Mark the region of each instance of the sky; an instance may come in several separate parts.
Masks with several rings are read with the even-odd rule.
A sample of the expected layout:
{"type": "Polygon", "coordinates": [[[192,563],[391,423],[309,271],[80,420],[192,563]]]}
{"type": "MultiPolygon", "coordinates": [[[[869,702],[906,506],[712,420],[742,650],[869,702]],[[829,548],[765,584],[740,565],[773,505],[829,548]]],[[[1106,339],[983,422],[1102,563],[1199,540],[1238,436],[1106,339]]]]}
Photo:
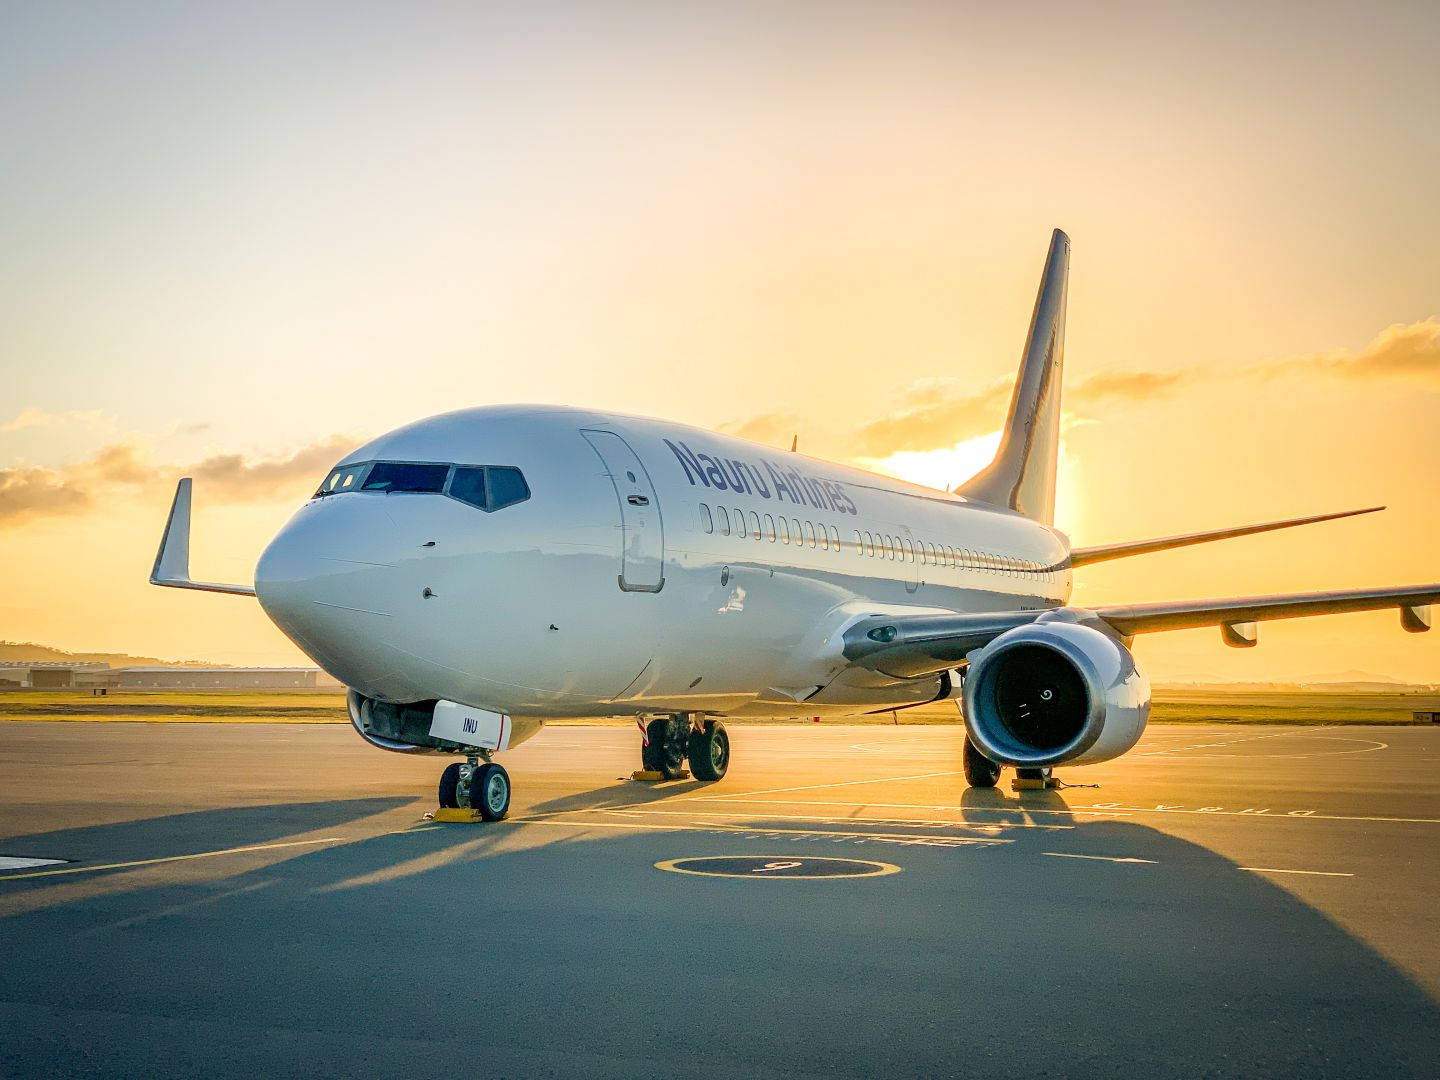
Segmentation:
{"type": "MultiPolygon", "coordinates": [[[[1440,216],[1433,205],[1440,168],[1440,8],[1433,4],[744,3],[0,3],[0,639],[243,664],[304,662],[252,602],[148,587],[145,581],[176,476],[196,476],[193,568],[198,576],[247,581],[260,550],[335,459],[365,439],[428,414],[469,405],[535,400],[607,408],[715,427],[929,482],[954,485],[980,465],[1001,424],[1051,227],[1073,238],[1059,524],[1079,546],[1386,503],[1385,514],[1078,570],[1076,603],[1123,602],[1440,581],[1440,216]]],[[[1257,650],[1226,650],[1213,630],[1150,636],[1137,652],[1154,679],[1284,680],[1356,672],[1440,682],[1440,634],[1405,635],[1388,611],[1266,625],[1257,650]]]]}

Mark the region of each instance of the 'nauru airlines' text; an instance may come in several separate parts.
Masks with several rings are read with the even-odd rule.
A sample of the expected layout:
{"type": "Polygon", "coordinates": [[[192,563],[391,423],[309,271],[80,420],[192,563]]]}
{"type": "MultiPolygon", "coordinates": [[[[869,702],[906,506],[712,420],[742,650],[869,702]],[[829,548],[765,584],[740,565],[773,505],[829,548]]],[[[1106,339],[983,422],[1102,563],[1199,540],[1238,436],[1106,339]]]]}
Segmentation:
{"type": "Polygon", "coordinates": [[[762,458],[759,462],[761,468],[740,459],[720,458],[704,453],[695,453],[682,440],[678,445],[668,439],[663,439],[680,463],[691,486],[698,482],[707,488],[732,491],[852,515],[858,514],[857,506],[839,483],[806,474],[762,458]]]}

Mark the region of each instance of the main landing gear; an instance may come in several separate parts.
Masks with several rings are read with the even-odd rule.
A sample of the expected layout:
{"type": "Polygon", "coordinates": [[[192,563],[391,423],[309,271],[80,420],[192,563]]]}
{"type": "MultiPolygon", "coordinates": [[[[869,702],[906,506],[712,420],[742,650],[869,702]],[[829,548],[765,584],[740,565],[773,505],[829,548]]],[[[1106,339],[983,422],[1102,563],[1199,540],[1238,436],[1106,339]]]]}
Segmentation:
{"type": "Polygon", "coordinates": [[[508,773],[501,765],[491,762],[488,750],[467,755],[467,763],[453,763],[444,770],[439,781],[438,793],[439,807],[449,809],[456,808],[477,810],[486,821],[502,820],[509,814],[511,787],[508,773]]]}
{"type": "Polygon", "coordinates": [[[998,782],[1002,766],[982,754],[967,734],[964,745],[963,760],[963,770],[968,785],[977,788],[994,788],[998,782]]]}
{"type": "Polygon", "coordinates": [[[642,747],[642,763],[645,770],[660,773],[667,781],[681,778],[687,757],[692,775],[698,780],[713,781],[723,778],[728,769],[730,754],[728,734],[721,721],[683,714],[654,718],[645,725],[646,740],[642,747]]]}
{"type": "MultiPolygon", "coordinates": [[[[992,788],[996,786],[1001,775],[1002,765],[987,758],[967,735],[963,755],[963,769],[968,786],[975,788],[992,788]]],[[[1015,790],[1041,790],[1059,786],[1059,782],[1053,778],[1051,767],[1016,767],[1016,779],[1011,783],[1015,790]]]]}

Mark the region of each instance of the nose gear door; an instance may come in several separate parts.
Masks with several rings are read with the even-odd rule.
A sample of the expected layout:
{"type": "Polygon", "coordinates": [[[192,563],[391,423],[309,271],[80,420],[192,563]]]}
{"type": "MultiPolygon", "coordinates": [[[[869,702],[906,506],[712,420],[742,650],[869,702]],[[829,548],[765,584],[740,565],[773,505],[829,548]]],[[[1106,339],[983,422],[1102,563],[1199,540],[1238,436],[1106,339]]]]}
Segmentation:
{"type": "Polygon", "coordinates": [[[618,585],[623,591],[658,592],[663,586],[664,541],[662,520],[654,486],[638,457],[627,442],[615,432],[596,429],[582,429],[581,433],[598,455],[615,489],[620,511],[621,551],[622,558],[618,585]]]}

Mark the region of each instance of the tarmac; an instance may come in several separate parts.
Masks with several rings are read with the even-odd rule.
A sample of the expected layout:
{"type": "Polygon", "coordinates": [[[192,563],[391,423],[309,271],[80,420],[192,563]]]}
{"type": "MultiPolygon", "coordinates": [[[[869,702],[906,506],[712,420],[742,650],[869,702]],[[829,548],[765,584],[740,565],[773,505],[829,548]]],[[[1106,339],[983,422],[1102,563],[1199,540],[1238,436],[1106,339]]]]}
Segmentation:
{"type": "Polygon", "coordinates": [[[554,727],[502,757],[515,787],[510,820],[492,825],[427,821],[444,757],[392,755],[366,746],[347,726],[9,722],[0,726],[0,1076],[426,1076],[1431,1076],[1440,1072],[1440,727],[1156,727],[1122,760],[1057,773],[1073,787],[1047,791],[968,790],[960,773],[961,728],[732,725],[732,769],[722,782],[637,783],[639,732],[619,727],[554,727]]]}

